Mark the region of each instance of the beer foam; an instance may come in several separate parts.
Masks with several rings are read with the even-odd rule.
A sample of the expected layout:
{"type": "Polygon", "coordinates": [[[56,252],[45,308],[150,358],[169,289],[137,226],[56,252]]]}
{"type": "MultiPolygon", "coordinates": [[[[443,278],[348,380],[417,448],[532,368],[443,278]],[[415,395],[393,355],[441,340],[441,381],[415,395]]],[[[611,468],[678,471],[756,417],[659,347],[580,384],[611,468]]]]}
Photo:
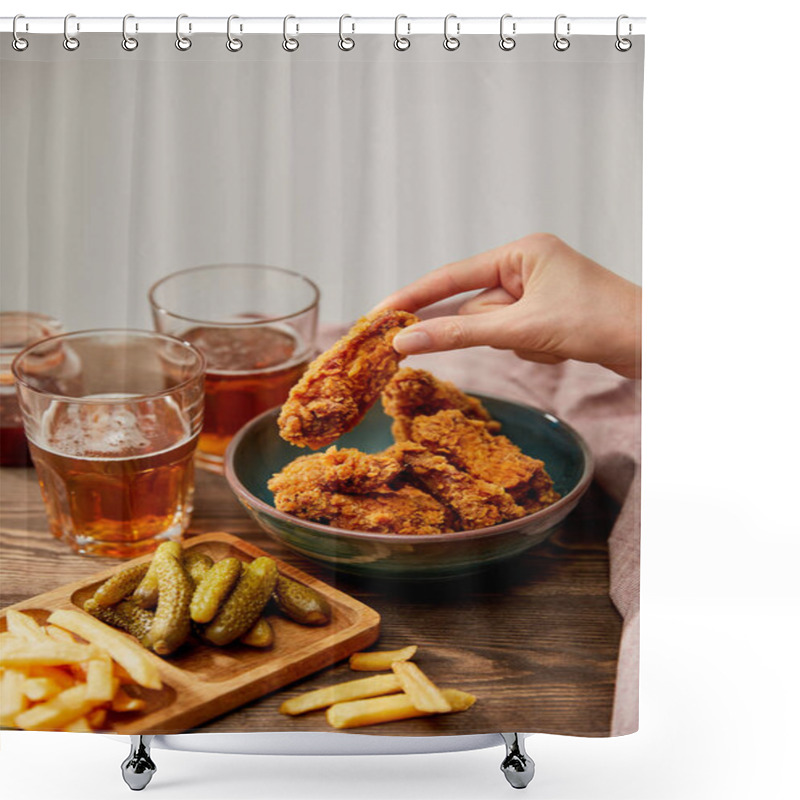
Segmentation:
{"type": "Polygon", "coordinates": [[[86,397],[93,403],[69,403],[57,400],[43,414],[38,445],[52,452],[70,457],[117,459],[156,454],[173,448],[189,439],[190,433],[189,426],[172,397],[161,397],[145,400],[133,396],[108,394],[86,397]],[[95,402],[108,399],[109,403],[95,402]],[[132,402],[124,403],[129,396],[132,402]]]}

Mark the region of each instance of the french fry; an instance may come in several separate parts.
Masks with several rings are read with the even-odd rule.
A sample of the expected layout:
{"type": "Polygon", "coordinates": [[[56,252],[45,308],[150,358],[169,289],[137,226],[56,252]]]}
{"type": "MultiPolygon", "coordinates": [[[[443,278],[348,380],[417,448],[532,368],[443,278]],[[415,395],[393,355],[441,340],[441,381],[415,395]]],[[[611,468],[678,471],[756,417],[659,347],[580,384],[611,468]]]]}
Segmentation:
{"type": "Polygon", "coordinates": [[[36,678],[46,678],[56,683],[60,690],[72,687],[76,682],[74,676],[66,669],[60,667],[48,666],[33,666],[28,670],[31,677],[36,678]]]}
{"type": "Polygon", "coordinates": [[[399,679],[393,674],[386,674],[345,682],[305,693],[285,701],[279,708],[280,713],[294,716],[330,706],[338,703],[383,695],[387,695],[401,691],[401,685],[399,679]]]}
{"type": "MultiPolygon", "coordinates": [[[[428,712],[419,711],[407,694],[402,693],[394,695],[339,703],[327,709],[326,718],[330,725],[337,729],[358,727],[417,717],[431,716],[428,712]]],[[[441,691],[452,712],[467,710],[475,701],[475,697],[459,690],[447,689],[441,691]]]]}
{"type": "Polygon", "coordinates": [[[52,666],[79,663],[91,659],[99,653],[94,646],[74,643],[70,644],[43,639],[39,641],[20,640],[20,644],[14,644],[4,645],[0,651],[0,666],[9,668],[38,666],[52,666]]]}
{"type": "Polygon", "coordinates": [[[97,707],[87,713],[86,718],[93,730],[97,730],[103,728],[107,715],[107,710],[101,707],[97,707]]]}
{"type": "Polygon", "coordinates": [[[63,730],[67,732],[82,733],[91,733],[93,729],[88,721],[87,717],[83,716],[74,720],[66,725],[63,730]]]}
{"type": "Polygon", "coordinates": [[[105,651],[126,670],[137,683],[146,688],[158,689],[162,688],[162,682],[157,668],[150,660],[145,650],[128,636],[109,627],[102,622],[82,612],[60,609],[50,615],[48,622],[75,633],[105,651]]]}
{"type": "Polygon", "coordinates": [[[14,725],[14,719],[28,708],[29,702],[23,691],[26,676],[24,672],[13,669],[5,669],[0,677],[0,725],[9,727],[14,725]]]}
{"type": "Polygon", "coordinates": [[[60,686],[58,682],[48,677],[27,677],[23,684],[22,689],[23,694],[32,702],[39,702],[47,700],[59,693],[64,687],[60,686]]]}
{"type": "Polygon", "coordinates": [[[63,691],[48,701],[36,705],[17,715],[14,721],[14,726],[27,730],[50,731],[62,729],[68,724],[90,712],[94,706],[94,700],[86,700],[86,684],[80,684],[63,691]]]}
{"type": "Polygon", "coordinates": [[[92,659],[88,664],[86,683],[86,699],[94,701],[98,704],[112,701],[119,686],[118,680],[113,677],[113,668],[111,658],[92,659]]]}
{"type": "Polygon", "coordinates": [[[126,712],[139,711],[144,709],[146,704],[144,700],[140,698],[134,698],[127,694],[122,688],[118,688],[111,702],[111,710],[117,712],[126,712]]]}
{"type": "Polygon", "coordinates": [[[411,645],[398,650],[388,651],[358,652],[350,656],[349,665],[352,670],[359,671],[374,671],[387,670],[391,669],[392,663],[397,662],[410,660],[416,653],[418,649],[416,645],[411,645]]]}
{"type": "Polygon", "coordinates": [[[70,643],[74,643],[76,640],[70,632],[54,625],[46,625],[45,630],[46,634],[51,638],[57,641],[70,643]]]}
{"type": "Polygon", "coordinates": [[[6,615],[7,630],[12,634],[30,641],[40,641],[46,638],[46,634],[33,618],[21,612],[14,609],[9,609],[6,615]]]}
{"type": "Polygon", "coordinates": [[[452,710],[444,695],[420,669],[414,662],[403,661],[405,662],[394,662],[391,666],[393,673],[397,676],[403,691],[407,694],[416,708],[421,711],[429,713],[446,713],[452,710]]]}

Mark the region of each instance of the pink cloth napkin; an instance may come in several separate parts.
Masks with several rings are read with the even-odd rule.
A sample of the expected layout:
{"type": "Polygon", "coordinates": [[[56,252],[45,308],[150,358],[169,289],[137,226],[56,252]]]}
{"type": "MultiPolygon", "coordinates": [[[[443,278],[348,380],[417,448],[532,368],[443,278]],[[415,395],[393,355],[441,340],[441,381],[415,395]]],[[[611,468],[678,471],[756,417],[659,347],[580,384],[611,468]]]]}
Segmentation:
{"type": "MultiPolygon", "coordinates": [[[[518,401],[552,412],[578,430],[587,442],[595,457],[595,480],[621,507],[609,539],[610,595],[623,620],[611,731],[612,735],[624,735],[638,730],[640,503],[641,395],[639,382],[627,379],[597,365],[571,362],[555,365],[544,365],[523,361],[512,353],[482,347],[444,353],[416,356],[405,359],[402,365],[429,370],[439,378],[452,381],[461,388],[518,401]]],[[[343,333],[342,328],[324,330],[323,346],[327,346],[343,333]]]]}

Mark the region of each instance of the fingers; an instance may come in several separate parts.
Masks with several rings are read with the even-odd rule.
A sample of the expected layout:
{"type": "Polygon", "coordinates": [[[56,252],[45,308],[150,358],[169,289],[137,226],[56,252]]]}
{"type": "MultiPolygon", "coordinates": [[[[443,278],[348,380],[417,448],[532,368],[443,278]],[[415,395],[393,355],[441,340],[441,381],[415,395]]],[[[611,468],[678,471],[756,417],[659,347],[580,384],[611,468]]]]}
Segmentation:
{"type": "Polygon", "coordinates": [[[484,313],[490,311],[499,310],[512,304],[517,301],[517,298],[501,287],[496,287],[484,290],[461,305],[457,312],[461,315],[484,313]]]}
{"type": "Polygon", "coordinates": [[[395,336],[393,344],[398,352],[407,355],[451,350],[475,346],[486,345],[506,349],[514,349],[521,345],[512,316],[505,310],[463,316],[440,317],[422,322],[405,329],[395,336]]]}

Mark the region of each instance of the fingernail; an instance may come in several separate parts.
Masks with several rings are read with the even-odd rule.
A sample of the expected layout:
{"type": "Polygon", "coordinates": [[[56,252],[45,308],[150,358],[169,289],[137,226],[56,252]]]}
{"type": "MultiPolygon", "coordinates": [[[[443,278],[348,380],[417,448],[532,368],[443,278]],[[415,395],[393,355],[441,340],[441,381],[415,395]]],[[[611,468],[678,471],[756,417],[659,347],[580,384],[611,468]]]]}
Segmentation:
{"type": "Polygon", "coordinates": [[[396,350],[402,353],[407,354],[423,352],[430,349],[433,345],[432,340],[428,333],[423,330],[410,330],[401,332],[395,336],[393,343],[396,350]]]}

